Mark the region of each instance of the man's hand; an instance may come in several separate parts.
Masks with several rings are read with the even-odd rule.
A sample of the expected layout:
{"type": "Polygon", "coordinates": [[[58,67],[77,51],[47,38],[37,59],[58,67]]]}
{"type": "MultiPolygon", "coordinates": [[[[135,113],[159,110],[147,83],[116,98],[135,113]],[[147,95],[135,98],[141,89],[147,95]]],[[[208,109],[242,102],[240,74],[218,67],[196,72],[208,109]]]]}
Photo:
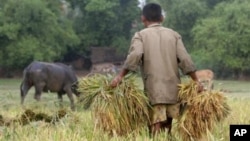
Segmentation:
{"type": "Polygon", "coordinates": [[[118,86],[121,82],[123,78],[123,77],[130,71],[126,69],[122,69],[120,73],[112,80],[110,86],[114,88],[114,87],[118,86]]]}
{"type": "Polygon", "coordinates": [[[122,77],[119,75],[117,75],[111,82],[110,86],[114,88],[114,87],[118,86],[121,82],[122,81],[122,77]]]}
{"type": "Polygon", "coordinates": [[[204,89],[204,87],[199,80],[195,72],[195,71],[191,72],[187,74],[193,79],[191,80],[195,81],[198,87],[198,93],[202,92],[204,89]]]}

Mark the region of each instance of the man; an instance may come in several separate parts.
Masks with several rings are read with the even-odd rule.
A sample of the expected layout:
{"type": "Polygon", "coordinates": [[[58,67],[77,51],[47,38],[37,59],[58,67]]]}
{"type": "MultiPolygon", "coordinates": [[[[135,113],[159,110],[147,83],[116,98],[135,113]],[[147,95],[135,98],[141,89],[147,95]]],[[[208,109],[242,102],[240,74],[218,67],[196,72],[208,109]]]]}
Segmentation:
{"type": "Polygon", "coordinates": [[[184,46],[180,35],[176,32],[168,28],[163,27],[161,24],[163,20],[162,12],[161,8],[158,4],[150,3],[145,5],[142,11],[142,15],[141,19],[145,27],[146,28],[136,33],[132,39],[130,49],[122,70],[120,72],[111,82],[111,86],[115,87],[121,82],[123,77],[130,71],[136,71],[138,66],[140,66],[143,80],[145,93],[148,97],[152,108],[150,111],[151,118],[151,122],[149,126],[151,134],[154,135],[160,131],[169,128],[169,134],[171,129],[172,119],[179,117],[179,111],[180,105],[177,100],[178,90],[177,84],[181,83],[180,79],[179,68],[181,69],[183,73],[189,75],[193,80],[199,82],[195,74],[196,69],[192,60],[190,56],[187,52],[184,46]]]}

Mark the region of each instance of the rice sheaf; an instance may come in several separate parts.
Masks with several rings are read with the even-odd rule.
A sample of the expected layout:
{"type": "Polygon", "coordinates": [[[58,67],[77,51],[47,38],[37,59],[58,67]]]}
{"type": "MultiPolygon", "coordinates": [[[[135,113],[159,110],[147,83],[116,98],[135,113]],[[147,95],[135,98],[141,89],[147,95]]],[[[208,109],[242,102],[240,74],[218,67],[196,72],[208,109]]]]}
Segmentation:
{"type": "Polygon", "coordinates": [[[230,113],[231,109],[227,103],[227,99],[222,92],[214,90],[210,91],[203,91],[199,93],[198,94],[197,88],[198,90],[197,84],[193,81],[188,82],[190,83],[185,84],[181,84],[177,87],[179,87],[179,100],[185,108],[183,112],[180,116],[178,120],[177,129],[183,141],[190,141],[193,139],[197,139],[202,138],[202,136],[206,135],[208,136],[212,130],[218,123],[223,121],[230,113]]]}
{"type": "Polygon", "coordinates": [[[126,135],[132,133],[139,133],[140,129],[147,125],[149,121],[148,108],[149,105],[148,100],[142,89],[137,85],[136,80],[136,76],[132,74],[128,75],[123,79],[121,84],[114,88],[110,88],[110,83],[113,77],[112,75],[93,74],[79,79],[78,90],[81,94],[81,95],[78,101],[86,109],[91,109],[93,119],[96,127],[103,129],[103,131],[107,132],[111,135],[126,135]]]}

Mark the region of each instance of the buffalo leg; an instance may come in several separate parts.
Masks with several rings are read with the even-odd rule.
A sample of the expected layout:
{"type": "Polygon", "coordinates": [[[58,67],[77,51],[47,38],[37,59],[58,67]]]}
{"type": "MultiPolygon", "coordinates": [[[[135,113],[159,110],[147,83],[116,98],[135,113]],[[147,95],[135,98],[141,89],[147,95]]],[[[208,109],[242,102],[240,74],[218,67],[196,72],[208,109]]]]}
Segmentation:
{"type": "Polygon", "coordinates": [[[66,90],[67,95],[70,101],[72,111],[73,110],[74,111],[75,110],[74,99],[72,91],[70,89],[70,88],[66,90]]]}
{"type": "Polygon", "coordinates": [[[45,83],[37,83],[39,84],[35,84],[35,92],[34,99],[37,99],[35,100],[40,101],[42,92],[45,86],[45,83]]]}
{"type": "Polygon", "coordinates": [[[31,87],[28,83],[24,82],[22,82],[20,87],[21,93],[21,104],[25,103],[24,102],[24,100],[28,92],[31,87]]]}

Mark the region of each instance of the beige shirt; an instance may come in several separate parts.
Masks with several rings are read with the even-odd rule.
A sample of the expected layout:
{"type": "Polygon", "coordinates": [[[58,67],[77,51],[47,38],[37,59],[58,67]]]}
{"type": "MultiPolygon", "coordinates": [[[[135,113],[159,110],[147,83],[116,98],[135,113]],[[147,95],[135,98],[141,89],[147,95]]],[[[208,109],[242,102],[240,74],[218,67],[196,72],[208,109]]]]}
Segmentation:
{"type": "Polygon", "coordinates": [[[139,65],[141,66],[142,78],[143,78],[144,86],[145,91],[152,105],[157,104],[172,104],[177,103],[178,86],[177,86],[180,82],[179,67],[183,73],[186,74],[190,72],[195,71],[195,66],[184,46],[180,35],[176,32],[168,28],[163,27],[159,24],[153,24],[148,27],[136,33],[132,39],[130,49],[124,65],[124,68],[132,71],[136,71],[139,65]]]}

